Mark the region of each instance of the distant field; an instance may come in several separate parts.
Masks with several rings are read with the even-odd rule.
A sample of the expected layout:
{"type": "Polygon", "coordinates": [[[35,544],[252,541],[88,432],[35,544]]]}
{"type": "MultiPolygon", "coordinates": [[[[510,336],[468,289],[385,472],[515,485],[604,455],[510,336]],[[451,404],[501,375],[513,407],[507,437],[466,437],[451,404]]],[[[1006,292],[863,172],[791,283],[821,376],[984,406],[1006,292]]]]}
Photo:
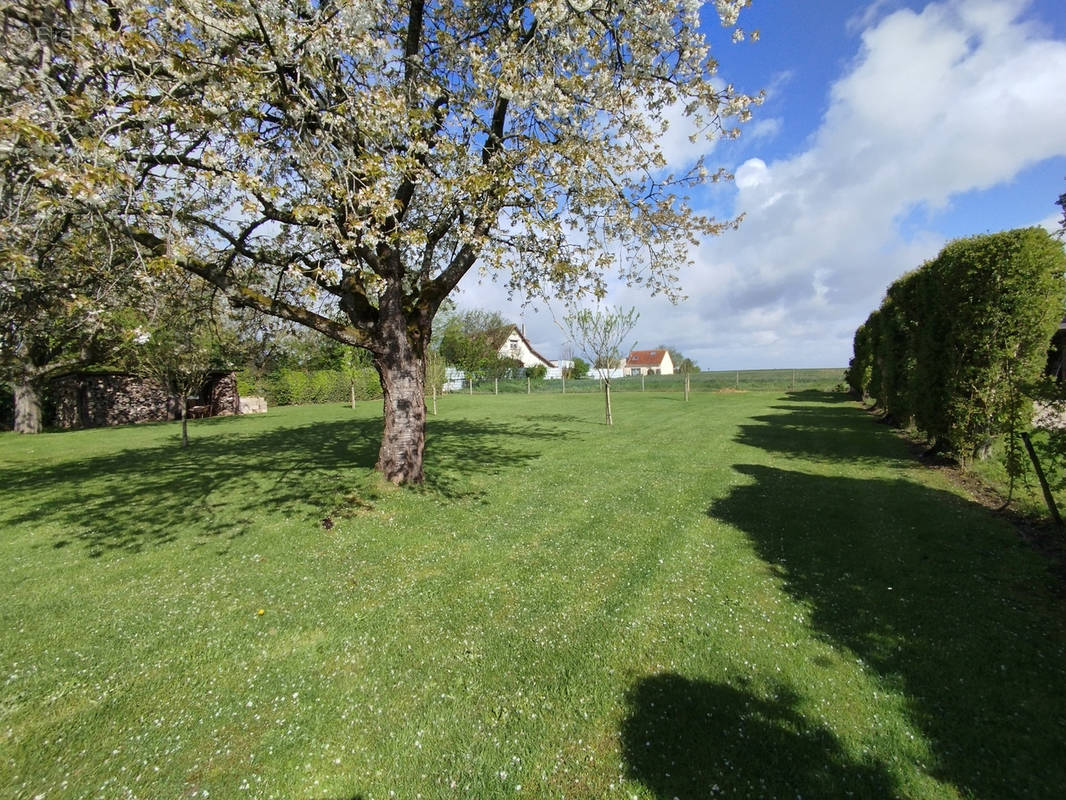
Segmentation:
{"type": "MultiPolygon", "coordinates": [[[[717,371],[704,371],[690,375],[690,391],[715,391],[725,389],[756,390],[784,390],[817,388],[830,390],[844,383],[844,368],[825,368],[821,369],[796,369],[717,371]]],[[[612,379],[612,391],[683,391],[683,375],[648,375],[642,381],[639,376],[612,379]]],[[[590,377],[577,381],[567,381],[564,386],[567,393],[600,391],[599,382],[594,373],[590,377]]],[[[564,383],[558,380],[529,381],[528,387],[531,392],[562,393],[564,383]]],[[[498,389],[500,393],[527,393],[527,380],[499,380],[498,389]]],[[[492,393],[497,389],[493,381],[475,382],[474,393],[492,393]]]]}
{"type": "Polygon", "coordinates": [[[778,390],[742,392],[620,392],[609,429],[597,395],[448,396],[429,423],[425,489],[382,488],[371,471],[381,427],[379,403],[284,408],[259,416],[193,421],[189,451],[179,450],[176,423],[0,439],[0,593],[0,797],[9,798],[553,798],[1060,798],[1066,783],[1066,631],[1062,585],[1005,521],[963,497],[938,472],[917,466],[899,439],[840,393],[778,390]]]}

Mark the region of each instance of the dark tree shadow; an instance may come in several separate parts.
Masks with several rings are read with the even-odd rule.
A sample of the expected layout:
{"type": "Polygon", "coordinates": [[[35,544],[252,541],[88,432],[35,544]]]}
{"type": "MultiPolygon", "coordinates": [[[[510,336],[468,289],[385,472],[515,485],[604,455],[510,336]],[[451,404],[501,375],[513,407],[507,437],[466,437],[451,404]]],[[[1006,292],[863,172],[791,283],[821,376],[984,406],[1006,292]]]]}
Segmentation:
{"type": "MultiPolygon", "coordinates": [[[[241,432],[238,420],[212,421],[221,429],[183,449],[173,444],[120,451],[83,460],[41,466],[0,469],[0,482],[11,493],[42,492],[48,501],[17,513],[0,511],[0,522],[11,524],[55,524],[65,532],[51,543],[57,548],[80,544],[94,557],[112,550],[135,552],[182,538],[195,545],[213,543],[224,546],[228,540],[254,532],[256,525],[276,514],[306,519],[310,530],[349,504],[356,509],[370,507],[378,499],[376,475],[372,472],[380,443],[381,421],[375,418],[322,423],[251,433],[241,432]]],[[[535,424],[499,424],[486,421],[432,420],[427,427],[427,484],[422,490],[452,500],[477,497],[463,476],[501,473],[540,457],[543,449],[536,441],[566,435],[556,428],[535,424]]]]}
{"type": "Polygon", "coordinates": [[[816,402],[822,404],[832,404],[851,405],[855,402],[855,398],[847,392],[838,392],[815,389],[805,389],[801,390],[792,390],[785,393],[786,400],[800,402],[816,402]]]}
{"type": "Polygon", "coordinates": [[[752,418],[752,423],[740,426],[736,441],[767,451],[819,461],[847,461],[851,463],[903,464],[911,460],[906,445],[886,427],[873,428],[869,414],[849,401],[846,396],[838,393],[806,391],[788,394],[786,403],[770,407],[774,413],[752,418]]]}
{"type": "MultiPolygon", "coordinates": [[[[734,468],[752,480],[713,504],[707,513],[746,532],[763,559],[774,565],[787,592],[812,609],[811,624],[837,646],[849,648],[907,697],[911,719],[929,739],[935,760],[930,773],[972,797],[1061,797],[1066,789],[1066,692],[1066,647],[1061,600],[1054,591],[1054,580],[1014,531],[977,504],[905,480],[834,477],[743,464],[734,468]]],[[[849,465],[856,463],[842,437],[827,437],[826,418],[816,409],[800,407],[744,429],[741,441],[776,452],[812,453],[849,465]]],[[[880,438],[880,427],[855,438],[868,443],[880,438]]]]}
{"type": "Polygon", "coordinates": [[[772,700],[761,699],[731,686],[690,679],[674,674],[661,674],[641,679],[627,694],[627,715],[622,725],[621,742],[628,775],[648,787],[658,798],[686,800],[721,797],[772,798],[892,797],[896,794],[891,776],[879,765],[853,762],[830,732],[812,724],[795,709],[797,697],[787,690],[779,690],[772,700]]]}

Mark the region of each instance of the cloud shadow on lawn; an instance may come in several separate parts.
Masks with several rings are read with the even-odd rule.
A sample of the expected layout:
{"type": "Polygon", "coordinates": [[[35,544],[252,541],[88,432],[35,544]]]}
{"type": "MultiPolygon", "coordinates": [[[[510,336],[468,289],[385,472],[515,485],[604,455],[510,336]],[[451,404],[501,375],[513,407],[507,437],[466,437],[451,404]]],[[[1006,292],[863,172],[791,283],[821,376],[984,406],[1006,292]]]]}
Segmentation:
{"type": "MultiPolygon", "coordinates": [[[[254,532],[255,527],[279,516],[303,518],[314,527],[340,503],[358,494],[357,502],[377,500],[376,475],[372,472],[381,439],[380,418],[328,422],[271,430],[264,433],[218,432],[196,438],[187,450],[171,443],[45,466],[0,470],[0,479],[10,496],[40,494],[41,501],[19,500],[20,511],[5,515],[5,524],[55,524],[65,532],[51,543],[56,549],[80,543],[94,557],[113,550],[132,552],[181,539],[197,544],[221,542],[254,532]]],[[[499,424],[487,421],[432,419],[427,427],[427,483],[421,491],[457,500],[474,494],[460,476],[502,472],[539,458],[542,450],[533,441],[565,435],[563,431],[534,424],[499,424]]]]}
{"type": "MultiPolygon", "coordinates": [[[[1065,784],[1066,702],[1061,688],[1066,677],[1066,636],[1062,623],[1062,602],[1052,590],[1053,579],[1011,529],[976,503],[902,479],[846,477],[811,474],[759,465],[734,466],[751,480],[712,504],[707,514],[745,532],[762,558],[773,565],[786,591],[811,609],[811,625],[837,647],[849,649],[877,672],[883,682],[906,697],[912,722],[928,739],[935,763],[927,765],[931,774],[972,797],[1059,797],[1065,784]]],[[[765,417],[763,426],[749,426],[740,436],[747,444],[854,464],[843,433],[824,442],[832,412],[801,406],[783,415],[765,417]],[[760,428],[784,427],[781,437],[760,428]]],[[[879,438],[868,433],[854,438],[867,443],[879,438]]]]}
{"type": "Polygon", "coordinates": [[[893,779],[878,765],[852,762],[831,732],[812,724],[796,710],[797,696],[782,688],[772,700],[761,699],[741,689],[667,673],[646,677],[637,682],[626,695],[627,713],[622,725],[621,746],[629,777],[640,781],[662,799],[692,800],[717,797],[816,798],[843,797],[895,797],[893,779]]]}

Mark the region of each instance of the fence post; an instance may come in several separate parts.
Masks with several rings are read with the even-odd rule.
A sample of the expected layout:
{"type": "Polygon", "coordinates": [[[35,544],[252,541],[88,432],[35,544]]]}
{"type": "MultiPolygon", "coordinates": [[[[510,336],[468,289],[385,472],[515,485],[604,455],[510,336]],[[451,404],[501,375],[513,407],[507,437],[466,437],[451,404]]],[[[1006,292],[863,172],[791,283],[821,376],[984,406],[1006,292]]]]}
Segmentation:
{"type": "Polygon", "coordinates": [[[494,394],[498,396],[498,378],[494,378],[494,394]]]}

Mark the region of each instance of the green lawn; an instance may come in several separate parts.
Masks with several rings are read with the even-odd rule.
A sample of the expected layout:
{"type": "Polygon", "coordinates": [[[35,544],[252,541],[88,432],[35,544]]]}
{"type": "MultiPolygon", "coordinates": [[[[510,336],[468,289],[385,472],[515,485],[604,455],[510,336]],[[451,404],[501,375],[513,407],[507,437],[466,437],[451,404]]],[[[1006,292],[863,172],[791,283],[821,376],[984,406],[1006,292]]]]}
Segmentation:
{"type": "Polygon", "coordinates": [[[16,798],[306,798],[317,800],[462,797],[643,798],[766,797],[1059,798],[1066,789],[1066,655],[1062,588],[1006,522],[957,494],[942,475],[915,465],[898,437],[840,394],[777,391],[741,393],[617,393],[614,428],[602,425],[601,398],[591,395],[449,396],[429,424],[425,490],[382,489],[371,474],[380,429],[379,404],[283,408],[267,415],[193,422],[189,451],[179,450],[177,424],[0,438],[2,638],[0,642],[0,796],[16,798]]]}

